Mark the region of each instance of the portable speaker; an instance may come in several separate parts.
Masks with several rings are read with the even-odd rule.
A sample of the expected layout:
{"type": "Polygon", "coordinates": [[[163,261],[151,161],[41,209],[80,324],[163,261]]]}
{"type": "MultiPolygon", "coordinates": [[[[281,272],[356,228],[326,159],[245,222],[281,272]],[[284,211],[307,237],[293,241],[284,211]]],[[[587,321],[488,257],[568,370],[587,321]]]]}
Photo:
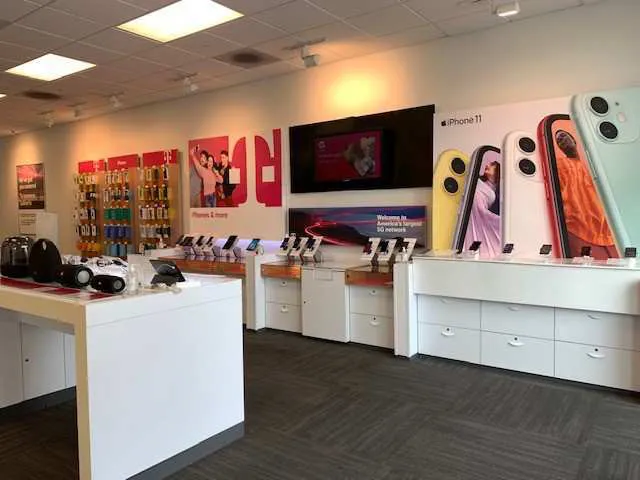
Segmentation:
{"type": "Polygon", "coordinates": [[[56,280],[65,287],[76,288],[82,288],[87,286],[90,284],[93,277],[93,272],[88,268],[82,265],[67,265],[65,264],[60,267],[56,273],[56,280]]]}
{"type": "Polygon", "coordinates": [[[104,293],[115,294],[120,293],[124,290],[126,285],[124,279],[120,277],[108,275],[95,275],[91,281],[91,285],[94,289],[104,293]]]}
{"type": "Polygon", "coordinates": [[[56,281],[56,274],[62,265],[61,257],[58,249],[54,243],[47,239],[39,239],[34,243],[29,256],[29,271],[34,281],[41,283],[50,283],[56,281]]]}

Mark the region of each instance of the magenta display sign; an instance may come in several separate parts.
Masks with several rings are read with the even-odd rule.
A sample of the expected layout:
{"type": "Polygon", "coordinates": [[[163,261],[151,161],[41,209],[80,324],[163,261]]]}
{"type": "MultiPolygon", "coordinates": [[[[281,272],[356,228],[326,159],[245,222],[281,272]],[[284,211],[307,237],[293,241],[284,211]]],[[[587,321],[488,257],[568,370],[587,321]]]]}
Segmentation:
{"type": "Polygon", "coordinates": [[[382,131],[366,131],[319,138],[315,142],[315,182],[340,182],[363,179],[379,179],[382,175],[382,131]]]}

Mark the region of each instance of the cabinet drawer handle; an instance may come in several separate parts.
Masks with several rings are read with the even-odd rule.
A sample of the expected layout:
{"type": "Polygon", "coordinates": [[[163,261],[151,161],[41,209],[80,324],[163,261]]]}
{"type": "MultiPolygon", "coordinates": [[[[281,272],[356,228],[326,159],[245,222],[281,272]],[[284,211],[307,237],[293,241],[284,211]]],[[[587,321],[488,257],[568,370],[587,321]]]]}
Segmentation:
{"type": "Polygon", "coordinates": [[[588,352],[587,354],[590,358],[595,359],[602,359],[606,358],[606,355],[598,352],[599,351],[594,351],[596,352],[588,352]]]}
{"type": "Polygon", "coordinates": [[[379,321],[374,317],[369,323],[371,324],[369,325],[376,327],[380,326],[381,322],[379,321]]]}
{"type": "Polygon", "coordinates": [[[521,347],[525,345],[524,343],[516,338],[508,342],[509,345],[513,347],[521,347]]]}
{"type": "Polygon", "coordinates": [[[282,306],[281,308],[281,312],[283,313],[287,313],[289,312],[289,308],[286,306],[282,306]]]}
{"type": "Polygon", "coordinates": [[[515,312],[520,311],[520,307],[513,305],[512,305],[508,307],[509,310],[513,312],[515,312]]]}
{"type": "Polygon", "coordinates": [[[601,318],[599,315],[595,314],[587,314],[588,318],[596,320],[602,319],[601,318]]]}
{"type": "Polygon", "coordinates": [[[375,290],[370,290],[369,293],[371,296],[375,296],[379,293],[375,290]]]}
{"type": "Polygon", "coordinates": [[[441,334],[442,336],[447,337],[451,337],[455,336],[455,332],[452,331],[452,330],[448,328],[441,332],[441,334]]]}
{"type": "Polygon", "coordinates": [[[287,281],[281,281],[280,287],[281,285],[281,287],[285,287],[289,284],[288,283],[287,281]]]}

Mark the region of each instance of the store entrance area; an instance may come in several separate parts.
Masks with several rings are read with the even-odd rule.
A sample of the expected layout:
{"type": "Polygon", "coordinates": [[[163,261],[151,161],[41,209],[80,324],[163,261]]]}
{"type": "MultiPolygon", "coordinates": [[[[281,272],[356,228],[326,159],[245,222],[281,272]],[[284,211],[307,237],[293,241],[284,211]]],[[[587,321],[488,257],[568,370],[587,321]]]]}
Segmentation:
{"type": "MultiPolygon", "coordinates": [[[[172,476],[170,480],[280,479],[446,480],[497,479],[635,479],[640,466],[640,405],[637,395],[433,358],[398,359],[381,350],[307,339],[294,334],[266,331],[245,333],[246,431],[245,438],[172,476]]],[[[73,403],[29,415],[0,417],[0,478],[23,479],[71,480],[78,478],[75,407],[73,403]]]]}

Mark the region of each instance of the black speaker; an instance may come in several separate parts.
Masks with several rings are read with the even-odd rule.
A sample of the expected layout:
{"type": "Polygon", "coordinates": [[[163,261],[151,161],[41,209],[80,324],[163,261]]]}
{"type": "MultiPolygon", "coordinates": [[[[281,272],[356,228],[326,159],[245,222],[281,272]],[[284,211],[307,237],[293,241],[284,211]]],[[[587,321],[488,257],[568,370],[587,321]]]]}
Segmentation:
{"type": "Polygon", "coordinates": [[[34,243],[29,256],[29,271],[34,281],[42,283],[50,283],[56,281],[56,274],[62,265],[61,257],[58,249],[54,243],[47,239],[39,239],[34,243]]]}
{"type": "Polygon", "coordinates": [[[108,275],[95,275],[91,281],[91,285],[94,289],[104,293],[114,294],[121,293],[125,289],[126,285],[124,279],[120,277],[108,275]]]}
{"type": "Polygon", "coordinates": [[[82,288],[87,286],[90,284],[93,277],[93,272],[88,268],[82,265],[67,265],[65,264],[60,267],[56,273],[56,280],[65,287],[76,288],[82,288]]]}

